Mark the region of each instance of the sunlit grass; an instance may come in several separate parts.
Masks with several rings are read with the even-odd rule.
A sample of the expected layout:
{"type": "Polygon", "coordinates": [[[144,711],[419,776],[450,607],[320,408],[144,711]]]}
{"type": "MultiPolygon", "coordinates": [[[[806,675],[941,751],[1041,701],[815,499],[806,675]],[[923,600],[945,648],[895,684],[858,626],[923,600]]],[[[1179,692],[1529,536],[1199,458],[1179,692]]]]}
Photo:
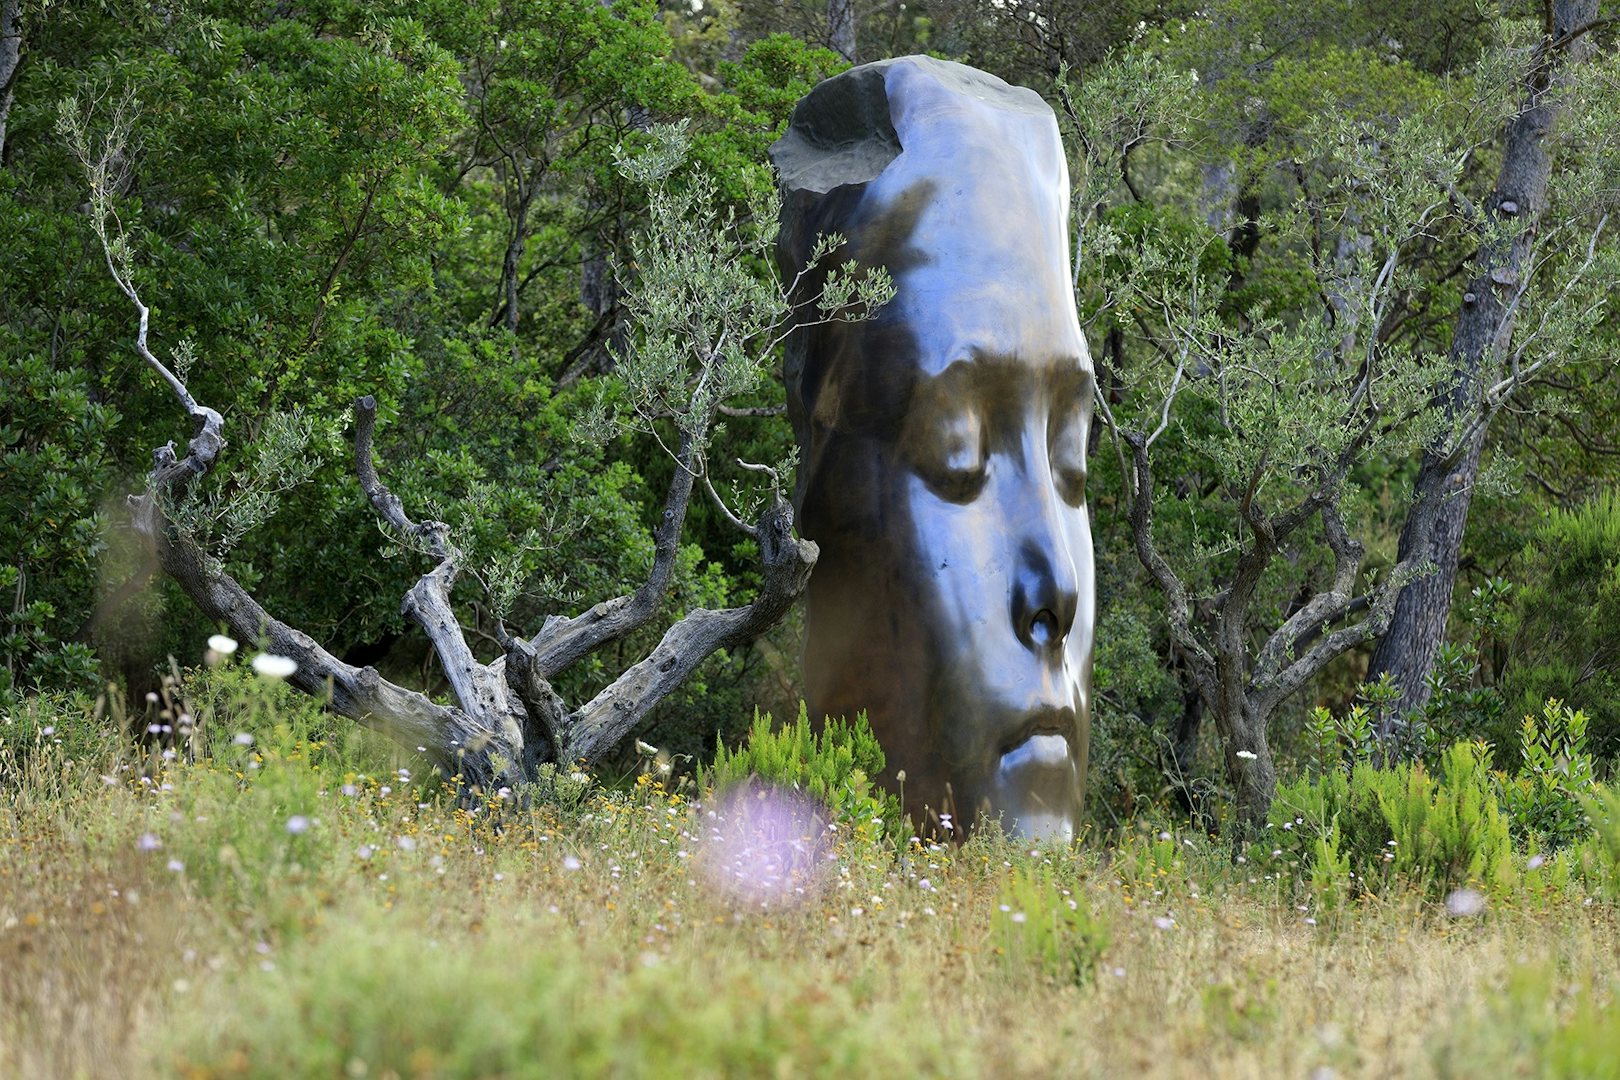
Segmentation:
{"type": "Polygon", "coordinates": [[[1612,1075],[1620,1068],[1612,992],[1620,960],[1613,908],[1575,893],[1528,902],[1491,901],[1478,916],[1454,917],[1414,888],[1319,912],[1306,888],[1232,861],[1225,843],[1145,829],[1111,850],[1030,848],[985,838],[958,849],[917,844],[898,855],[872,822],[800,824],[776,888],[732,889],[737,831],[721,819],[740,812],[645,776],[624,791],[553,789],[551,802],[522,806],[512,797],[464,807],[407,760],[242,677],[219,678],[190,697],[190,722],[203,728],[191,752],[118,752],[107,722],[59,704],[0,726],[0,1076],[655,1076],[766,1075],[1093,1076],[1612,1075]]]}

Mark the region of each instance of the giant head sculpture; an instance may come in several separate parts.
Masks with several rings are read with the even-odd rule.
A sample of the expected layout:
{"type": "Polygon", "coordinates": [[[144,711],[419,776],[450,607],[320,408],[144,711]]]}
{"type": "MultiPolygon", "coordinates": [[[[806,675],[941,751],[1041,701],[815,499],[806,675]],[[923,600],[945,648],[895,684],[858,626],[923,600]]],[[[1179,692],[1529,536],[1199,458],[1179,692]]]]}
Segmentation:
{"type": "Polygon", "coordinates": [[[897,295],[868,322],[802,326],[791,339],[785,368],[789,409],[801,452],[796,499],[800,528],[822,551],[808,589],[804,662],[808,704],[814,716],[867,713],[914,820],[937,823],[945,813],[960,836],[989,814],[1020,836],[1069,838],[1078,826],[1087,761],[1093,624],[1093,559],[1084,485],[1094,372],[1075,312],[1068,249],[1069,182],[1054,114],[1038,95],[971,68],[919,56],[860,66],[823,83],[798,104],[786,135],[771,149],[784,194],[779,266],[810,297],[817,283],[804,272],[819,236],[840,233],[847,243],[837,257],[892,272],[897,295]]]}

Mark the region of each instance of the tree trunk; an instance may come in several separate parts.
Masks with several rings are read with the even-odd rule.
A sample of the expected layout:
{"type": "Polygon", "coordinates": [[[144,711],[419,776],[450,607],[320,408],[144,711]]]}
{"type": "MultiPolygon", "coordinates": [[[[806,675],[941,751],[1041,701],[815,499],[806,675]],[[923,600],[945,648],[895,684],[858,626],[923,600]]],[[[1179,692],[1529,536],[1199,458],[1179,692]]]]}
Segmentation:
{"type": "Polygon", "coordinates": [[[20,20],[20,0],[0,0],[0,166],[4,163],[4,154],[9,114],[14,99],[15,79],[20,66],[22,38],[20,20]]]}
{"type": "Polygon", "coordinates": [[[1589,38],[1569,36],[1594,21],[1597,0],[1557,0],[1547,42],[1536,54],[1525,82],[1525,103],[1520,113],[1506,123],[1504,155],[1496,189],[1481,211],[1488,220],[1479,226],[1520,226],[1510,239],[1482,245],[1457,318],[1450,354],[1455,373],[1454,384],[1441,390],[1454,432],[1465,432],[1463,444],[1448,451],[1435,448],[1424,454],[1414,492],[1414,502],[1439,501],[1432,531],[1419,527],[1420,515],[1409,514],[1399,542],[1399,560],[1424,550],[1434,571],[1406,585],[1398,597],[1390,626],[1375,651],[1368,677],[1373,680],[1388,672],[1402,690],[1392,714],[1397,717],[1426,703],[1430,695],[1429,675],[1445,632],[1471,497],[1487,432],[1480,399],[1503,346],[1510,340],[1517,306],[1514,301],[1533,252],[1539,218],[1545,208],[1551,168],[1550,134],[1560,111],[1558,93],[1570,67],[1590,53],[1589,38]]]}
{"type": "Polygon", "coordinates": [[[856,44],[856,17],[854,7],[854,0],[828,0],[827,6],[828,22],[828,45],[852,64],[858,63],[856,44]]]}

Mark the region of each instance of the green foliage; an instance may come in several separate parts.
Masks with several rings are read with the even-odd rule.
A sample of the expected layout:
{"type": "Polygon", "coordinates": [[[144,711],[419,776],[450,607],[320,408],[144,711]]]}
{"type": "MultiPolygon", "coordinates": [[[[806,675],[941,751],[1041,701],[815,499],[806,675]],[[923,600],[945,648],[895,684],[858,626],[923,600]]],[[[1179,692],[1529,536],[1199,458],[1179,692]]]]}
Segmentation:
{"type": "Polygon", "coordinates": [[[1173,716],[1182,704],[1174,675],[1164,667],[1152,628],[1153,612],[1134,603],[1140,598],[1126,591],[1103,593],[1103,582],[1112,576],[1107,560],[1099,559],[1099,597],[1093,677],[1093,700],[1086,800],[1088,817],[1101,829],[1118,830],[1141,810],[1140,803],[1155,798],[1166,781],[1160,766],[1173,760],[1173,749],[1161,718],[1173,716]],[[1154,756],[1141,752],[1150,743],[1159,752],[1154,756]]]}
{"type": "Polygon", "coordinates": [[[827,717],[819,733],[813,729],[802,701],[797,719],[776,729],[770,715],[757,712],[743,744],[733,752],[718,741],[713,763],[707,768],[700,766],[697,773],[698,787],[720,791],[753,781],[800,790],[826,805],[843,825],[889,837],[894,844],[903,844],[911,829],[901,809],[899,798],[874,782],[885,766],[885,757],[862,712],[852,721],[827,717]]]}
{"type": "Polygon", "coordinates": [[[1489,768],[1489,750],[1483,744],[1463,742],[1445,751],[1434,776],[1419,762],[1382,770],[1366,763],[1279,785],[1268,830],[1255,853],[1263,860],[1282,860],[1310,871],[1313,888],[1333,905],[1351,890],[1351,873],[1364,889],[1408,881],[1437,898],[1463,886],[1479,887],[1496,896],[1508,893],[1519,881],[1508,817],[1498,805],[1496,784],[1489,768]]]}
{"type": "Polygon", "coordinates": [[[17,690],[42,686],[94,691],[97,680],[95,660],[84,640],[76,640],[87,615],[86,601],[94,592],[105,541],[101,498],[112,471],[106,440],[119,415],[92,396],[90,381],[81,370],[56,369],[40,355],[16,355],[13,334],[0,322],[0,477],[4,477],[0,516],[0,614],[0,709],[15,701],[17,690]]]}
{"type": "Polygon", "coordinates": [[[1620,993],[1613,987],[1584,980],[1572,983],[1554,962],[1520,959],[1509,971],[1501,991],[1434,1042],[1431,1053],[1435,1076],[1448,1080],[1487,1075],[1535,1076],[1544,1080],[1590,1080],[1620,1076],[1615,1057],[1615,1031],[1620,1028],[1620,993]]]}
{"type": "Polygon", "coordinates": [[[1620,903],[1620,789],[1608,786],[1595,786],[1582,796],[1582,804],[1591,824],[1592,834],[1572,851],[1572,857],[1588,890],[1615,903],[1620,903]]]}
{"type": "Polygon", "coordinates": [[[1553,698],[1545,703],[1541,719],[1526,715],[1521,726],[1519,742],[1520,762],[1517,774],[1502,775],[1500,782],[1503,809],[1511,816],[1516,834],[1533,839],[1546,850],[1559,850],[1586,835],[1591,825],[1581,801],[1595,789],[1592,757],[1588,751],[1586,716],[1553,698]]]}
{"type": "Polygon", "coordinates": [[[1005,879],[997,909],[991,919],[991,935],[1004,961],[1015,974],[1032,973],[1059,983],[1085,986],[1093,981],[1112,936],[1108,922],[1092,910],[1083,892],[1063,885],[1048,866],[1016,866],[1005,879]]]}
{"type": "Polygon", "coordinates": [[[1537,712],[1549,698],[1558,698],[1589,718],[1588,735],[1594,757],[1610,759],[1620,756],[1620,494],[1608,492],[1574,510],[1551,512],[1523,550],[1516,576],[1521,582],[1507,619],[1507,654],[1501,677],[1502,693],[1513,716],[1537,712]]]}

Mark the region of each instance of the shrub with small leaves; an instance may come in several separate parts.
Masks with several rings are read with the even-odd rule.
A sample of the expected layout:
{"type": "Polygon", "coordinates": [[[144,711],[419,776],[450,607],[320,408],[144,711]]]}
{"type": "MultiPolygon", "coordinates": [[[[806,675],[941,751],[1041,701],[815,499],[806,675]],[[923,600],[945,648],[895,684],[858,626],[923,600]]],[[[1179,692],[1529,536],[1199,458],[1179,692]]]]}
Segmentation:
{"type": "Polygon", "coordinates": [[[1339,875],[1355,875],[1358,890],[1399,880],[1419,884],[1436,898],[1462,885],[1474,885],[1499,894],[1509,890],[1518,882],[1514,848],[1507,817],[1498,804],[1495,779],[1489,769],[1489,747],[1465,741],[1446,750],[1434,775],[1420,762],[1383,769],[1364,764],[1279,786],[1266,836],[1256,848],[1256,857],[1292,866],[1308,875],[1317,894],[1335,897],[1339,875]]]}
{"type": "Polygon", "coordinates": [[[884,768],[886,759],[862,712],[852,721],[828,717],[819,733],[813,730],[803,702],[795,721],[775,730],[770,714],[757,712],[743,745],[731,752],[720,742],[711,768],[698,768],[698,787],[720,791],[755,780],[803,791],[828,806],[840,823],[869,834],[874,830],[900,845],[911,833],[897,797],[878,786],[873,780],[884,768]]]}
{"type": "Polygon", "coordinates": [[[1501,799],[1518,835],[1535,838],[1541,845],[1553,850],[1565,847],[1584,836],[1590,826],[1580,798],[1593,790],[1595,783],[1593,762],[1587,745],[1587,718],[1583,712],[1571,709],[1555,698],[1546,702],[1540,720],[1527,714],[1522,721],[1519,742],[1521,761],[1518,774],[1501,777],[1501,799]]]}

